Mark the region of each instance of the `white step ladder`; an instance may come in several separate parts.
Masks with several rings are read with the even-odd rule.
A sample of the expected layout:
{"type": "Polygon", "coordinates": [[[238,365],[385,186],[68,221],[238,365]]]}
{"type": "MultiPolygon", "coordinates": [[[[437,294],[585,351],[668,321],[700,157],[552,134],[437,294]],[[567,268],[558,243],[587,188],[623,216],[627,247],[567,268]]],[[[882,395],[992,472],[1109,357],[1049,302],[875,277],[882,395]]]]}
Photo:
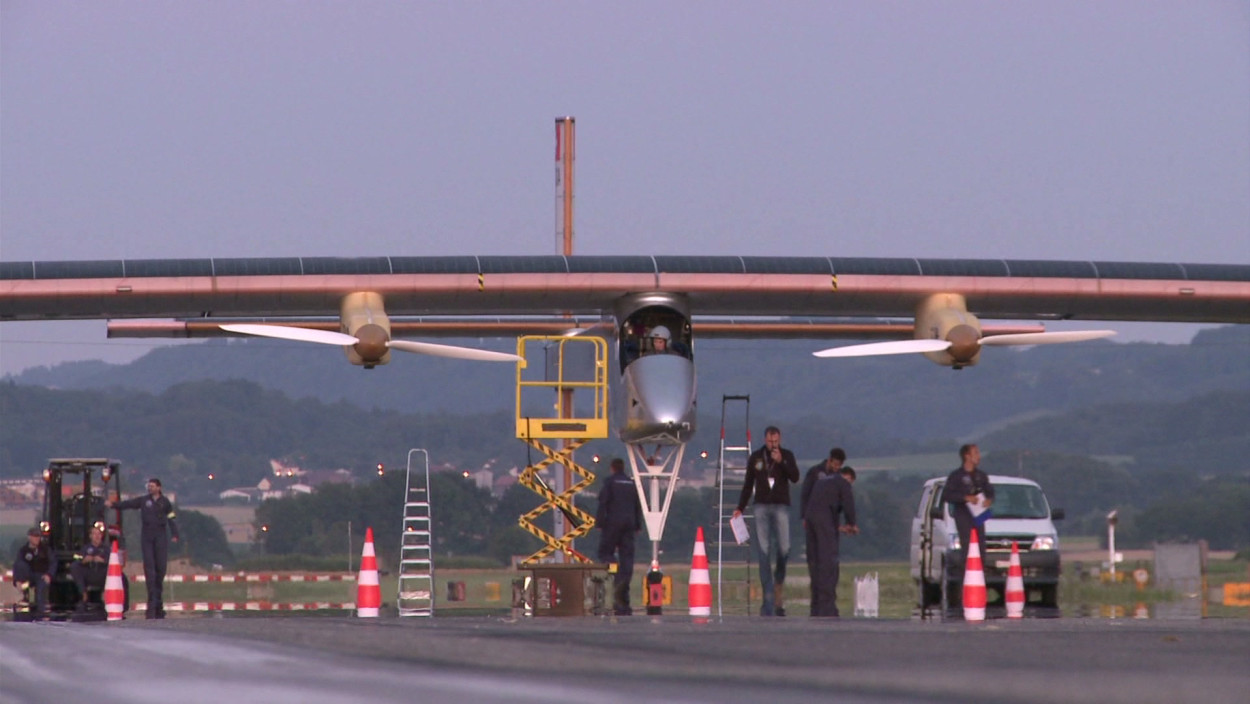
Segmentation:
{"type": "Polygon", "coordinates": [[[422,449],[411,449],[408,457],[400,557],[397,604],[398,616],[434,616],[434,571],[428,452],[422,449]],[[420,455],[414,468],[415,454],[420,455]]]}
{"type": "MultiPolygon", "coordinates": [[[[719,491],[717,539],[717,615],[722,617],[722,580],[725,538],[733,539],[733,533],[729,525],[746,475],[747,461],[752,452],[749,415],[750,395],[723,395],[717,484],[719,491]],[[726,504],[727,491],[729,500],[726,504]]],[[[750,612],[749,594],[750,584],[750,558],[748,554],[747,562],[748,615],[750,612]]]]}

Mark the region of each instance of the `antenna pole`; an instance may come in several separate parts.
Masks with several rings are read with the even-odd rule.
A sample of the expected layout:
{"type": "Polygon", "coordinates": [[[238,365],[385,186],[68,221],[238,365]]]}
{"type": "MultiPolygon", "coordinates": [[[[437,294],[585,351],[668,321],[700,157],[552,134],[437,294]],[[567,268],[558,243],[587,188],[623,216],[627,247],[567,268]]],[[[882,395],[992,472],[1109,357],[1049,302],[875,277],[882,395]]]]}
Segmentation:
{"type": "Polygon", "coordinates": [[[557,240],[557,247],[562,246],[562,255],[567,256],[573,255],[573,203],[575,147],[575,118],[568,116],[556,118],[556,148],[555,152],[556,170],[557,240]]]}

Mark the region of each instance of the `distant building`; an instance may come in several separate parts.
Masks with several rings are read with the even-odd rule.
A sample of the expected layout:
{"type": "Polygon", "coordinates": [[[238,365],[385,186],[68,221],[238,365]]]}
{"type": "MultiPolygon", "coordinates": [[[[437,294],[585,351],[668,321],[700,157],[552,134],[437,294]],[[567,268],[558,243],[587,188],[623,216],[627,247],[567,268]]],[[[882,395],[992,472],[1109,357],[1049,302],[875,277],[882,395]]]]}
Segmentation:
{"type": "Polygon", "coordinates": [[[517,483],[517,477],[512,475],[503,475],[494,481],[491,491],[492,495],[496,497],[500,497],[508,491],[511,487],[517,483]]]}
{"type": "Polygon", "coordinates": [[[353,483],[354,477],[350,470],[340,468],[333,470],[308,470],[303,473],[301,477],[301,483],[311,487],[315,488],[328,483],[353,483]]]}
{"type": "Polygon", "coordinates": [[[223,502],[230,503],[250,503],[257,499],[258,493],[254,488],[233,488],[219,493],[219,497],[223,502]]]}
{"type": "Polygon", "coordinates": [[[0,480],[0,506],[8,508],[16,508],[42,505],[43,491],[45,483],[39,478],[0,480]]]}
{"type": "Polygon", "coordinates": [[[490,491],[493,489],[494,479],[493,472],[489,469],[483,469],[469,475],[473,478],[476,487],[490,491]]]}
{"type": "Polygon", "coordinates": [[[258,503],[267,499],[310,494],[318,487],[325,484],[342,483],[353,483],[354,477],[349,469],[323,470],[304,470],[297,467],[284,464],[278,460],[270,460],[272,474],[264,477],[253,487],[235,487],[219,493],[219,499],[229,503],[258,503]]]}

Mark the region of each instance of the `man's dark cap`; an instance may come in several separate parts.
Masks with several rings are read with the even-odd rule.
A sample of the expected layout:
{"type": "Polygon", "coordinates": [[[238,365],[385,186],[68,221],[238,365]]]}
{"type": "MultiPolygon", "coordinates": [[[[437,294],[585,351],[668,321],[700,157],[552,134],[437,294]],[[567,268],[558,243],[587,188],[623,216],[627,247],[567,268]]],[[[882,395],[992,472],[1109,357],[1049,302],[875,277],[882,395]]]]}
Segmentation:
{"type": "Polygon", "coordinates": [[[38,536],[42,537],[42,531],[37,527],[32,527],[28,529],[27,534],[29,536],[38,536]]]}

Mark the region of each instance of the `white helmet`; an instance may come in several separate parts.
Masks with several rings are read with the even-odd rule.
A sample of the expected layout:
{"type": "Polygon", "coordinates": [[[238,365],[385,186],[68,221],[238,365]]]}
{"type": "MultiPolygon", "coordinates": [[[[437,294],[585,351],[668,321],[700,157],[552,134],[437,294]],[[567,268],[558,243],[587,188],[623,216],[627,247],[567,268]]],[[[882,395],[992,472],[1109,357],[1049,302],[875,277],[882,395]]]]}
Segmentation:
{"type": "Polygon", "coordinates": [[[671,340],[671,334],[668,328],[662,325],[657,325],[650,331],[649,336],[653,338],[660,338],[666,340],[671,340]]]}

